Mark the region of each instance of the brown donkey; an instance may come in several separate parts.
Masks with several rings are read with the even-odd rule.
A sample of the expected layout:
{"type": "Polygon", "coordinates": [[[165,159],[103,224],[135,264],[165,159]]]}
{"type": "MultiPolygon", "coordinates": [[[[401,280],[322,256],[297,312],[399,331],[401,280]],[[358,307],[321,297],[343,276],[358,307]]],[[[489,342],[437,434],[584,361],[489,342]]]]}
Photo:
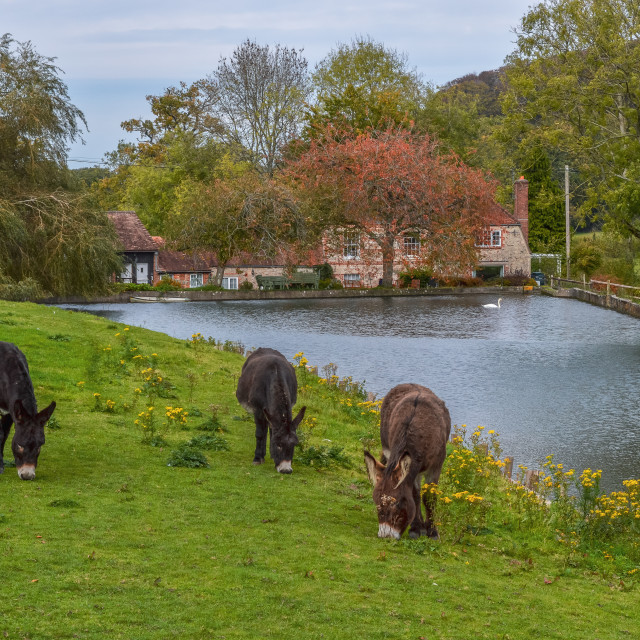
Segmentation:
{"type": "Polygon", "coordinates": [[[379,524],[378,536],[399,538],[410,524],[410,537],[427,536],[437,539],[438,533],[433,518],[433,505],[431,497],[425,494],[421,499],[426,511],[424,520],[421,513],[420,480],[423,474],[426,483],[437,483],[446,455],[446,445],[451,429],[450,415],[444,403],[429,389],[418,384],[409,383],[399,385],[390,390],[382,403],[380,432],[383,451],[382,462],[378,462],[367,450],[364,455],[369,478],[374,486],[373,499],[377,509],[379,524]]]}

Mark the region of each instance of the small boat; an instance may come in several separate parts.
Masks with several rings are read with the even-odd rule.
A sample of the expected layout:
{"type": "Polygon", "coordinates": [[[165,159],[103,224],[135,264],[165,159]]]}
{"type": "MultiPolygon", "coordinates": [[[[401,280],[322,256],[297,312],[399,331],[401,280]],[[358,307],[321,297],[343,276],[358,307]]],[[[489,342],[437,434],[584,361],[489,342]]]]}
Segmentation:
{"type": "Polygon", "coordinates": [[[168,303],[183,302],[187,302],[190,300],[188,298],[168,297],[153,297],[135,296],[130,297],[130,302],[141,303],[168,303]]]}

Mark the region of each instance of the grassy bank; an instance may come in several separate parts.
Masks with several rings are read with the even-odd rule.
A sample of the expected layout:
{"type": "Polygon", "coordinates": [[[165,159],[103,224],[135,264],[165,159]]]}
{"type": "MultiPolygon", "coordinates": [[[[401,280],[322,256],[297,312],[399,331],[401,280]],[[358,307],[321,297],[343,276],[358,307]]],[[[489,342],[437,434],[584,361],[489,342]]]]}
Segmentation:
{"type": "MultiPolygon", "coordinates": [[[[361,400],[359,385],[345,380],[346,392],[300,370],[299,404],[308,407],[292,476],[277,475],[270,460],[263,466],[253,467],[254,426],[236,402],[234,391],[244,357],[214,347],[195,333],[190,342],[78,313],[28,304],[0,302],[0,339],[16,343],[27,355],[39,405],[58,402],[33,483],[21,481],[11,467],[0,478],[0,543],[2,575],[0,633],[9,638],[287,638],[564,638],[640,638],[636,548],[626,539],[618,545],[574,540],[570,532],[556,530],[549,513],[525,491],[508,490],[492,472],[490,457],[473,470],[465,448],[452,448],[449,465],[469,463],[466,491],[451,478],[442,488],[441,541],[378,540],[376,517],[362,459],[363,444],[377,453],[375,411],[361,400]]],[[[285,356],[305,364],[296,344],[285,356]]],[[[548,474],[561,490],[557,468],[548,474]]],[[[471,452],[481,435],[470,434],[471,452]]]]}

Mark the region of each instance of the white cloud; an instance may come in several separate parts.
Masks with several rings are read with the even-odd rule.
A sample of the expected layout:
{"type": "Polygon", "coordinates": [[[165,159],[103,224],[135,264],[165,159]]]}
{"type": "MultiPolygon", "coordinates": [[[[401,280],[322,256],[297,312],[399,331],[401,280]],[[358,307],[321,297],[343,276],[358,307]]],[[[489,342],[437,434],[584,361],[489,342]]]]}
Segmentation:
{"type": "MultiPolygon", "coordinates": [[[[116,93],[119,81],[124,86],[122,100],[130,102],[136,78],[141,86],[158,86],[157,92],[181,80],[191,82],[212,72],[221,56],[228,56],[238,44],[249,37],[263,43],[303,48],[312,68],[339,42],[349,42],[355,35],[365,35],[407,54],[410,65],[416,67],[426,80],[441,84],[465,74],[499,67],[513,47],[511,30],[526,11],[531,0],[448,0],[426,0],[419,2],[408,0],[272,0],[268,4],[262,0],[182,0],[178,3],[165,0],[29,0],[0,0],[3,31],[11,33],[19,41],[31,40],[39,54],[55,57],[71,87],[92,86],[99,92],[100,82],[116,93]]],[[[112,133],[100,137],[102,130],[114,131],[114,122],[107,125],[93,117],[94,112],[104,122],[110,115],[88,105],[85,109],[92,131],[87,142],[103,152],[114,148],[117,142],[112,133]]],[[[100,105],[100,96],[92,94],[90,103],[100,105]]],[[[129,117],[138,115],[131,106],[129,117]]]]}

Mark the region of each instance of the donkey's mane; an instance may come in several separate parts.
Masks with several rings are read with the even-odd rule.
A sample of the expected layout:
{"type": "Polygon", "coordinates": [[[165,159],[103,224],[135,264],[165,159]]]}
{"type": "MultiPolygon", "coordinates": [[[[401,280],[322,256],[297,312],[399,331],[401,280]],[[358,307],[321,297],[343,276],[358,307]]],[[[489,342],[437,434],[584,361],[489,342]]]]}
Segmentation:
{"type": "Polygon", "coordinates": [[[421,391],[417,391],[407,398],[413,397],[413,405],[410,412],[407,412],[402,419],[400,428],[396,430],[396,434],[386,467],[384,473],[385,477],[390,477],[395,469],[401,458],[404,454],[408,452],[408,440],[407,436],[409,427],[415,415],[421,391]]]}

